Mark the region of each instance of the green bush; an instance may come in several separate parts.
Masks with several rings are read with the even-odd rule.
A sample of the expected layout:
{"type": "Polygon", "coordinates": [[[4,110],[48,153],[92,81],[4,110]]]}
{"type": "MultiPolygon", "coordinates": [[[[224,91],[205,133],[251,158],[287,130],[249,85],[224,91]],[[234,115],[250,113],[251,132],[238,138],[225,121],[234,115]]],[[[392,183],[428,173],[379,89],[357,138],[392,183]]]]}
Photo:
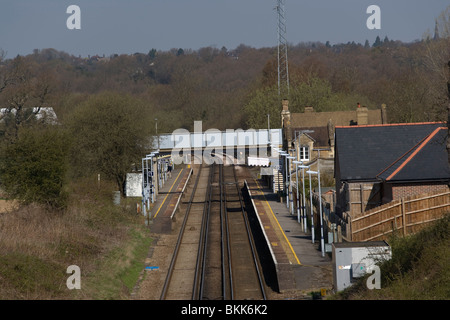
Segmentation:
{"type": "Polygon", "coordinates": [[[142,101],[127,95],[110,92],[103,93],[91,96],[76,108],[67,123],[73,142],[71,153],[72,174],[77,178],[95,175],[99,173],[111,180],[116,182],[118,188],[124,197],[126,176],[134,163],[139,163],[149,143],[148,111],[142,101]]]}
{"type": "Polygon", "coordinates": [[[45,205],[55,208],[62,208],[66,206],[67,195],[64,190],[67,167],[67,159],[69,147],[67,136],[62,129],[55,127],[38,127],[34,128],[22,128],[19,132],[17,140],[5,146],[0,159],[0,179],[3,189],[11,197],[15,198],[24,203],[36,203],[45,205]]]}

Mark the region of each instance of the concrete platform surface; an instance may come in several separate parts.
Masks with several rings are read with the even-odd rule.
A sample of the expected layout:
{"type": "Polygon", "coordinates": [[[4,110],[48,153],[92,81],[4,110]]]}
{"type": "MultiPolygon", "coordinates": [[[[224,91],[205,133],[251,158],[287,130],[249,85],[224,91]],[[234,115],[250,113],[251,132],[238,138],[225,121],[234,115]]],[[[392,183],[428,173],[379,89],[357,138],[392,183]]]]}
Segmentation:
{"type": "Polygon", "coordinates": [[[324,257],[319,249],[320,239],[316,239],[312,244],[311,232],[303,232],[302,225],[298,222],[296,214],[292,215],[287,207],[285,202],[280,202],[277,195],[267,186],[263,180],[257,179],[255,170],[249,170],[253,179],[254,183],[249,179],[248,183],[252,191],[255,204],[259,210],[260,219],[264,226],[264,230],[269,240],[270,245],[276,257],[278,265],[277,269],[279,280],[280,291],[291,290],[297,290],[316,291],[322,289],[330,290],[332,287],[332,269],[331,258],[327,253],[324,257]]]}

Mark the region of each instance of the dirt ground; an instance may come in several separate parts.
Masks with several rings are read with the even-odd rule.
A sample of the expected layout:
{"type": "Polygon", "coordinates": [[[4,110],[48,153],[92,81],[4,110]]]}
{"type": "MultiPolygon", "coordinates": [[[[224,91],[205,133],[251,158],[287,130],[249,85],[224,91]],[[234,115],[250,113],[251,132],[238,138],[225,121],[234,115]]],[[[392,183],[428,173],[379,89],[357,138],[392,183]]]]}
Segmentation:
{"type": "Polygon", "coordinates": [[[159,300],[170,263],[178,235],[174,232],[171,234],[152,234],[153,242],[148,255],[145,261],[145,268],[141,274],[140,278],[132,294],[132,299],[141,300],[159,300]]]}
{"type": "Polygon", "coordinates": [[[5,213],[14,210],[17,206],[18,205],[16,201],[12,200],[0,200],[0,213],[5,213]]]}

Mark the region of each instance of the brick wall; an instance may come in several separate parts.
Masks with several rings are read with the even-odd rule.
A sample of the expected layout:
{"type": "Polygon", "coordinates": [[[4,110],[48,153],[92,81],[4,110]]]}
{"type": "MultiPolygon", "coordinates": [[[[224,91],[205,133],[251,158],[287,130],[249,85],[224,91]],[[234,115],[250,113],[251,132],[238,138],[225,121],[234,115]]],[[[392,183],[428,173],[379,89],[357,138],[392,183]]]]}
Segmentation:
{"type": "Polygon", "coordinates": [[[422,183],[417,183],[413,184],[392,184],[392,200],[398,200],[404,197],[413,196],[425,193],[440,192],[444,192],[449,190],[448,183],[430,183],[426,184],[422,183]]]}

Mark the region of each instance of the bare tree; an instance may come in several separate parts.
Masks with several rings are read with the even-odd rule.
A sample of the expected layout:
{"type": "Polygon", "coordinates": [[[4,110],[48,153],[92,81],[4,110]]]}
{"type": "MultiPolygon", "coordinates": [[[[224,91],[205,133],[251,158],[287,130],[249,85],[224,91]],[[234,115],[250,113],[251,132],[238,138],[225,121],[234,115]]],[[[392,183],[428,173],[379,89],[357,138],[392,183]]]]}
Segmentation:
{"type": "Polygon", "coordinates": [[[446,146],[448,154],[448,161],[450,166],[450,87],[450,6],[448,6],[440,15],[436,20],[434,36],[432,41],[428,40],[427,43],[426,50],[427,50],[425,63],[429,69],[436,78],[439,84],[434,87],[443,100],[443,105],[446,105],[447,109],[447,119],[448,133],[446,146]],[[445,89],[445,82],[447,86],[445,89]]]}
{"type": "Polygon", "coordinates": [[[0,106],[2,110],[0,113],[0,120],[5,119],[13,138],[17,138],[19,128],[23,125],[27,123],[39,113],[42,108],[46,106],[51,86],[51,81],[52,77],[50,73],[44,72],[25,58],[19,56],[0,66],[0,106]]]}

